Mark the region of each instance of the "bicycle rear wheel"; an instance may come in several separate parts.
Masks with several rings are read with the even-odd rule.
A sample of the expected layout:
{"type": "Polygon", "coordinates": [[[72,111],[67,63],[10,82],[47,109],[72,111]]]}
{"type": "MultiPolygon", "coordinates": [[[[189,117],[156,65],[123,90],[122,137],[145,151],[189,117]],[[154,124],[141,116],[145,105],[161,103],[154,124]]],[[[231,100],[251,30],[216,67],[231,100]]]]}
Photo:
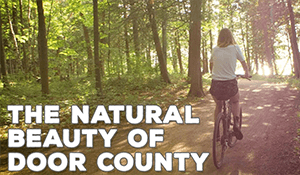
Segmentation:
{"type": "MultiPolygon", "coordinates": [[[[228,114],[231,120],[230,119],[229,134],[229,141],[228,146],[232,148],[233,147],[234,147],[237,141],[237,139],[234,135],[233,130],[234,121],[234,117],[231,112],[230,110],[228,114]]],[[[239,119],[238,124],[239,129],[241,130],[242,124],[242,109],[240,106],[240,115],[239,119]]]]}
{"type": "Polygon", "coordinates": [[[224,125],[225,127],[224,119],[224,115],[223,113],[219,113],[216,121],[215,122],[213,138],[213,157],[214,163],[217,168],[219,168],[222,166],[224,155],[226,149],[225,140],[224,125]]]}

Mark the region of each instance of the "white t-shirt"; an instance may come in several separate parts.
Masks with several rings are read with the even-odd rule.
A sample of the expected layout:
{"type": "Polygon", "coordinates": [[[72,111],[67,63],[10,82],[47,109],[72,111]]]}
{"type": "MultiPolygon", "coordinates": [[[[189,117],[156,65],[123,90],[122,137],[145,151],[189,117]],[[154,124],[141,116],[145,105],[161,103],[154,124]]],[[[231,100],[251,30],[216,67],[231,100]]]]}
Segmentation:
{"type": "Polygon", "coordinates": [[[230,45],[226,47],[220,47],[216,46],[213,50],[212,52],[212,56],[210,62],[214,63],[213,64],[212,77],[212,79],[217,80],[231,80],[235,78],[236,78],[235,72],[236,68],[236,64],[237,60],[244,61],[245,61],[244,57],[240,48],[238,45],[230,45]]]}

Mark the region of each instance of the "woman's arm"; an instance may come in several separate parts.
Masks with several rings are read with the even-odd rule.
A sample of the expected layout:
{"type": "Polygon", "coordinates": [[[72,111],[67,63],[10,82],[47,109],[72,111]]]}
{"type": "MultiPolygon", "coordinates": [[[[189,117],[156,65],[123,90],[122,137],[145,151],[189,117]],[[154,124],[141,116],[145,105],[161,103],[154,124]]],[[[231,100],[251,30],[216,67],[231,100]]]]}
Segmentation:
{"type": "Polygon", "coordinates": [[[212,74],[213,67],[213,63],[211,61],[210,63],[210,67],[209,65],[210,69],[210,73],[212,74]]]}
{"type": "Polygon", "coordinates": [[[241,61],[242,66],[245,72],[245,78],[249,78],[249,72],[248,67],[245,61],[241,61]]]}

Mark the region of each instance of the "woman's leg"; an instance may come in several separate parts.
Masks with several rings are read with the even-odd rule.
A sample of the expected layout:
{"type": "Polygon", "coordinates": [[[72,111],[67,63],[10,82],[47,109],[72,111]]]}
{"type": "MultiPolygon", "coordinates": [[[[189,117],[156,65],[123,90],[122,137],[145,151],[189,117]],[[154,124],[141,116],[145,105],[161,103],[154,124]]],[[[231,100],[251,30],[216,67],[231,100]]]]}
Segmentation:
{"type": "Polygon", "coordinates": [[[232,109],[232,111],[234,119],[234,125],[233,129],[235,133],[236,138],[239,140],[241,140],[243,137],[243,133],[242,135],[241,131],[238,126],[239,117],[240,113],[239,115],[240,110],[239,103],[239,91],[236,95],[231,98],[230,98],[232,109]]]}
{"type": "Polygon", "coordinates": [[[222,105],[220,100],[218,100],[213,96],[212,96],[216,104],[214,115],[214,120],[216,121],[218,115],[221,111],[222,109],[222,105]]]}
{"type": "Polygon", "coordinates": [[[230,98],[231,103],[232,107],[232,112],[234,117],[237,116],[239,116],[240,109],[239,106],[239,92],[236,92],[238,93],[234,96],[230,98]]]}

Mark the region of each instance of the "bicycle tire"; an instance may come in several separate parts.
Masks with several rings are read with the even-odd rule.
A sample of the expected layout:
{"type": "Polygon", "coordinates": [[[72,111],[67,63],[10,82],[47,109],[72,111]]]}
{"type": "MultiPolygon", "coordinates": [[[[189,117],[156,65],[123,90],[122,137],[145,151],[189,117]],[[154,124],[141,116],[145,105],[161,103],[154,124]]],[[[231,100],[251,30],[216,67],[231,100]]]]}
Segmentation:
{"type": "MultiPolygon", "coordinates": [[[[230,148],[234,147],[237,141],[237,138],[234,136],[230,136],[228,145],[230,148]]],[[[230,122],[230,126],[229,130],[232,134],[233,133],[233,129],[234,117],[232,115],[231,110],[230,113],[227,114],[231,116],[229,116],[231,120],[230,122]]],[[[240,106],[240,114],[238,126],[241,131],[242,125],[242,109],[240,106]]]]}
{"type": "Polygon", "coordinates": [[[222,165],[225,152],[226,148],[226,146],[224,140],[224,125],[225,127],[224,120],[224,115],[222,112],[218,114],[217,119],[215,122],[213,138],[213,159],[215,166],[219,169],[222,165]],[[218,134],[219,132],[219,136],[218,134]]]}

